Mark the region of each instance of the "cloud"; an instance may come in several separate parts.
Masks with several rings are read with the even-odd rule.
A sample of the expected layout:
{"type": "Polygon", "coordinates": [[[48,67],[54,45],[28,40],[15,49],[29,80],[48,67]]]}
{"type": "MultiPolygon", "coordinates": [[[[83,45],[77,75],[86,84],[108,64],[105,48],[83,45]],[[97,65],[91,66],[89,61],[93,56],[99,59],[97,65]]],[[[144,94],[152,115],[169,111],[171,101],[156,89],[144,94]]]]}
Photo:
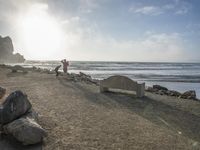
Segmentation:
{"type": "Polygon", "coordinates": [[[157,16],[161,14],[172,12],[174,13],[172,14],[181,15],[186,14],[190,11],[191,7],[191,5],[190,3],[178,0],[175,0],[170,3],[169,3],[162,5],[156,6],[158,5],[146,5],[138,4],[140,5],[135,4],[129,8],[129,12],[131,12],[137,14],[153,16],[157,16]]]}
{"type": "Polygon", "coordinates": [[[137,39],[129,40],[120,40],[106,34],[102,34],[99,30],[97,25],[86,27],[79,24],[74,25],[73,21],[69,20],[68,24],[65,29],[66,33],[65,39],[66,47],[66,54],[70,59],[75,60],[105,60],[128,61],[180,61],[185,57],[185,50],[183,46],[183,40],[180,34],[176,33],[168,33],[170,34],[162,33],[147,32],[144,36],[137,39]]]}
{"type": "Polygon", "coordinates": [[[131,8],[131,11],[138,14],[149,15],[158,15],[163,13],[162,9],[158,8],[160,7],[150,6],[146,6],[139,8],[135,9],[131,8]]]}
{"type": "MultiPolygon", "coordinates": [[[[177,33],[163,33],[147,32],[139,37],[134,39],[126,40],[120,39],[109,35],[109,33],[103,33],[101,29],[99,28],[98,23],[93,22],[84,18],[80,13],[70,13],[68,16],[67,13],[61,17],[57,17],[54,13],[49,14],[52,7],[49,1],[34,1],[34,3],[29,1],[23,0],[25,2],[20,4],[13,1],[2,1],[0,0],[0,4],[3,2],[5,7],[6,4],[10,6],[14,9],[15,14],[13,16],[13,11],[11,10],[6,11],[6,9],[0,10],[0,16],[4,14],[4,15],[9,16],[11,21],[9,26],[12,26],[14,17],[15,19],[18,14],[26,14],[26,10],[31,6],[35,5],[37,9],[42,10],[49,15],[59,23],[62,28],[63,33],[63,37],[62,42],[63,46],[62,49],[57,50],[53,57],[49,57],[46,59],[61,59],[62,57],[66,57],[71,60],[105,60],[128,61],[180,61],[187,57],[184,46],[184,42],[181,35],[177,33]]],[[[135,7],[131,7],[130,11],[137,14],[148,15],[156,16],[164,13],[169,10],[175,10],[176,6],[172,4],[168,4],[161,6],[152,6],[154,5],[135,7]]],[[[89,13],[100,7],[96,0],[81,0],[78,6],[78,11],[88,10],[88,14],[89,13]]],[[[17,40],[16,41],[17,37],[15,32],[12,32],[11,37],[14,37],[14,41],[17,49],[25,50],[21,41],[17,40]]],[[[20,34],[20,31],[16,32],[20,34]]],[[[29,60],[31,57],[29,55],[29,60]]],[[[0,6],[3,9],[3,6],[0,6]]]]}
{"type": "Polygon", "coordinates": [[[98,4],[97,0],[80,0],[79,10],[84,13],[89,13],[93,12],[93,10],[99,7],[99,2],[98,4]]]}
{"type": "Polygon", "coordinates": [[[175,0],[174,7],[174,14],[178,15],[182,15],[186,14],[191,10],[192,6],[189,2],[185,1],[177,0],[175,0]]]}
{"type": "Polygon", "coordinates": [[[188,13],[189,9],[188,7],[183,6],[183,7],[176,11],[175,14],[179,15],[183,15],[188,13]]]}

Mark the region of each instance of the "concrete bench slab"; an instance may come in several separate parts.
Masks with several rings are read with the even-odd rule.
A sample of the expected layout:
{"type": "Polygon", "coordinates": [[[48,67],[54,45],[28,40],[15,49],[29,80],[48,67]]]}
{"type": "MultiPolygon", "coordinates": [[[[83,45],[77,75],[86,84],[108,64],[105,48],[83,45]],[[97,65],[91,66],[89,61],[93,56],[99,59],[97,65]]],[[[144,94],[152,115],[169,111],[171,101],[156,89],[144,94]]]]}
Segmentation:
{"type": "Polygon", "coordinates": [[[108,89],[118,89],[130,91],[134,91],[136,92],[136,96],[139,97],[143,97],[144,95],[145,87],[145,83],[140,83],[142,84],[135,82],[137,81],[134,81],[129,78],[124,76],[116,75],[117,76],[112,76],[108,78],[101,81],[100,82],[100,92],[105,92],[110,90],[108,89]]]}

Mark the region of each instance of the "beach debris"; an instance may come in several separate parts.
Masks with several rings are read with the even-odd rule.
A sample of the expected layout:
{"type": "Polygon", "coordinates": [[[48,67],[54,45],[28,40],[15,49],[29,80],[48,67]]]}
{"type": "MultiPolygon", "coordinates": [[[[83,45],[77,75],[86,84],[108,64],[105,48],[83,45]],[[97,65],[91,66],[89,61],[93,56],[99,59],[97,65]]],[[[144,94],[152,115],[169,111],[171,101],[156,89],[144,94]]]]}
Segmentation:
{"type": "Polygon", "coordinates": [[[2,132],[6,134],[8,134],[12,136],[17,140],[25,145],[35,144],[41,142],[46,135],[47,134],[45,130],[38,124],[38,115],[33,109],[31,104],[28,99],[26,94],[21,91],[15,91],[9,95],[0,107],[0,123],[2,127],[2,132]]]}
{"type": "Polygon", "coordinates": [[[165,87],[158,85],[153,85],[153,89],[158,90],[156,91],[163,90],[163,91],[167,91],[169,90],[165,87]]]}
{"type": "Polygon", "coordinates": [[[0,122],[1,124],[5,124],[10,122],[14,120],[24,114],[31,108],[31,104],[27,98],[27,95],[20,91],[16,91],[12,93],[6,98],[7,99],[3,102],[1,110],[1,117],[0,122]]]}
{"type": "Polygon", "coordinates": [[[190,90],[188,91],[187,91],[180,95],[179,98],[187,99],[191,99],[196,100],[196,92],[194,90],[190,90]]]}
{"type": "Polygon", "coordinates": [[[2,87],[0,87],[0,99],[3,98],[6,93],[6,89],[2,87]]]}
{"type": "Polygon", "coordinates": [[[27,114],[20,118],[15,120],[14,121],[3,126],[3,129],[4,133],[12,135],[12,136],[18,140],[18,141],[23,143],[23,145],[30,145],[38,143],[42,141],[43,139],[47,134],[45,130],[37,123],[38,117],[34,111],[32,109],[31,111],[27,113],[27,114]]]}

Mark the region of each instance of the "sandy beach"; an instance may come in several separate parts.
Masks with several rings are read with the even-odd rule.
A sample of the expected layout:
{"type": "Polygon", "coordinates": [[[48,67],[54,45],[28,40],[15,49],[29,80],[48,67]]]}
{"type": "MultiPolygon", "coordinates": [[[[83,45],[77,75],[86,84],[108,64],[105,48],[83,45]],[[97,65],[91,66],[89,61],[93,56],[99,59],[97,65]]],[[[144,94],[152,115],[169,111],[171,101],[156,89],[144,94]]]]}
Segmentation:
{"type": "Polygon", "coordinates": [[[113,93],[99,93],[99,86],[91,83],[69,81],[67,76],[60,76],[56,79],[55,74],[50,74],[31,71],[27,73],[11,73],[10,69],[0,67],[0,86],[7,88],[7,95],[16,90],[21,90],[26,93],[34,108],[39,114],[39,123],[47,130],[48,135],[44,140],[42,144],[26,147],[10,140],[2,135],[0,139],[0,148],[12,150],[18,149],[23,150],[37,150],[41,149],[48,150],[66,150],[70,149],[77,150],[106,150],[104,149],[113,150],[119,149],[126,150],[168,150],[172,149],[177,150],[195,150],[200,149],[200,102],[190,100],[158,95],[146,92],[144,98],[137,98],[133,95],[128,95],[113,93]]]}

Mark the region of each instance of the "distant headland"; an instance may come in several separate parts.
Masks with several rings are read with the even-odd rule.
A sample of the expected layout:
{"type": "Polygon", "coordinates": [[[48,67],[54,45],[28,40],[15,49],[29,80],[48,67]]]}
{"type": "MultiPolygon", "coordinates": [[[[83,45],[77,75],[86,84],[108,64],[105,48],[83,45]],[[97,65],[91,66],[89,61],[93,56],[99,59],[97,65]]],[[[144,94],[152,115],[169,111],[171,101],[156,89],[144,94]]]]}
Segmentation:
{"type": "Polygon", "coordinates": [[[14,49],[13,44],[11,38],[8,36],[4,37],[0,36],[0,63],[21,63],[25,61],[25,60],[24,56],[18,53],[14,54],[13,55],[14,49]]]}

